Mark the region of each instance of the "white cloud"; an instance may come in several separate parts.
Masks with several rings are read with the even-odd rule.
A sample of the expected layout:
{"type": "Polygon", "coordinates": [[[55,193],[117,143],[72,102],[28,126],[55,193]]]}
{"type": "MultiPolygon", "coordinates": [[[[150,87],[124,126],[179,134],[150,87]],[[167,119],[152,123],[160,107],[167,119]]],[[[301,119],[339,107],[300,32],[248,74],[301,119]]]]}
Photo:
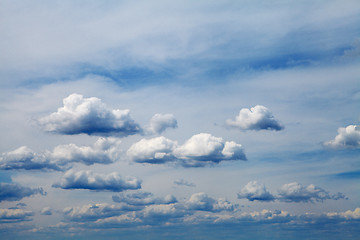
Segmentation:
{"type": "Polygon", "coordinates": [[[74,144],[60,145],[55,147],[52,152],[48,151],[37,153],[25,146],[23,146],[11,152],[3,153],[0,159],[0,169],[7,170],[14,170],[18,169],[29,170],[53,170],[62,171],[66,169],[69,163],[79,162],[86,165],[101,164],[110,164],[119,159],[121,150],[119,146],[121,142],[118,138],[105,138],[101,137],[91,146],[78,146],[74,144]]]}
{"type": "Polygon", "coordinates": [[[339,128],[338,130],[338,134],[334,139],[324,143],[325,146],[333,148],[359,148],[360,146],[360,131],[359,126],[355,125],[350,125],[345,128],[339,128]]]}
{"type": "Polygon", "coordinates": [[[131,146],[127,152],[128,157],[136,162],[152,163],[156,164],[169,162],[173,161],[185,167],[200,167],[217,163],[226,160],[247,160],[241,145],[234,142],[225,142],[222,138],[218,138],[206,133],[201,133],[193,136],[182,145],[178,146],[177,142],[167,139],[164,137],[159,137],[147,140],[143,139],[131,146]]]}
{"type": "Polygon", "coordinates": [[[229,119],[225,122],[229,126],[238,128],[242,130],[274,130],[278,131],[283,129],[285,127],[280,124],[278,120],[277,121],[269,110],[269,109],[261,105],[257,105],[250,109],[246,108],[242,108],[238,116],[236,116],[235,120],[229,119]]]}
{"type": "Polygon", "coordinates": [[[43,127],[45,131],[71,135],[84,133],[90,135],[99,135],[103,136],[114,135],[122,137],[139,133],[142,131],[139,125],[130,117],[129,110],[113,109],[115,110],[108,109],[97,97],[85,98],[79,94],[74,93],[63,99],[64,106],[58,109],[58,111],[53,113],[48,116],[38,119],[38,124],[43,127]]]}
{"type": "Polygon", "coordinates": [[[53,187],[65,189],[86,189],[100,191],[107,191],[120,192],[125,190],[134,189],[141,189],[141,181],[134,177],[128,177],[122,178],[118,173],[114,172],[107,175],[97,174],[90,171],[80,171],[76,172],[72,170],[70,170],[64,174],[64,175],[58,183],[53,184],[53,187]]]}
{"type": "Polygon", "coordinates": [[[114,195],[112,198],[114,202],[123,203],[130,205],[138,206],[142,206],[158,204],[169,204],[176,203],[177,199],[172,195],[166,195],[165,197],[161,198],[154,198],[152,193],[146,192],[138,192],[136,193],[130,194],[126,194],[114,195]]]}
{"type": "Polygon", "coordinates": [[[8,183],[0,182],[0,202],[3,201],[18,201],[26,197],[32,196],[36,194],[46,195],[46,192],[41,188],[31,188],[22,186],[16,183],[8,183]]]}
{"type": "Polygon", "coordinates": [[[174,114],[156,114],[151,118],[150,123],[148,130],[151,133],[160,134],[166,130],[168,128],[177,128],[177,121],[173,115],[174,114]]]}
{"type": "Polygon", "coordinates": [[[183,179],[177,179],[174,181],[174,185],[175,184],[179,186],[183,186],[193,187],[197,186],[193,183],[187,181],[183,179]]]}
{"type": "Polygon", "coordinates": [[[34,215],[35,214],[31,211],[29,211],[21,209],[0,209],[0,223],[9,223],[27,221],[31,220],[29,217],[34,215]]]}
{"type": "Polygon", "coordinates": [[[277,198],[282,201],[291,202],[314,202],[323,201],[329,199],[337,200],[342,199],[346,199],[345,195],[341,193],[331,195],[326,191],[323,189],[312,184],[309,185],[305,187],[302,184],[294,182],[293,183],[285,184],[281,187],[279,191],[279,195],[277,198]]]}
{"type": "Polygon", "coordinates": [[[201,193],[196,193],[191,196],[188,201],[186,201],[185,205],[188,209],[192,210],[203,211],[215,212],[222,211],[233,211],[235,207],[233,204],[226,200],[222,198],[217,199],[217,200],[210,197],[205,193],[203,192],[199,192],[201,193]]]}
{"type": "Polygon", "coordinates": [[[273,195],[269,192],[267,190],[265,186],[260,184],[255,181],[251,181],[241,189],[241,190],[237,195],[239,199],[245,198],[249,200],[250,201],[258,200],[259,201],[272,201],[275,199],[273,195]]]}

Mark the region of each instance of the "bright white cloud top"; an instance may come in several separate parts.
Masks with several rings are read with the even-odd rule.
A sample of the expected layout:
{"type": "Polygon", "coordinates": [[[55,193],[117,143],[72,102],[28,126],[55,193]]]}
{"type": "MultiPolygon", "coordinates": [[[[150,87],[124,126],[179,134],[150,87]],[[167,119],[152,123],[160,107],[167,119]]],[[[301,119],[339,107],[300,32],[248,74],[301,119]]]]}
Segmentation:
{"type": "Polygon", "coordinates": [[[242,130],[272,130],[279,131],[285,128],[283,125],[279,123],[279,121],[275,119],[269,109],[261,105],[257,105],[249,109],[247,108],[242,108],[238,116],[236,116],[235,120],[229,119],[225,122],[229,126],[238,128],[242,130]]]}
{"type": "Polygon", "coordinates": [[[177,122],[177,121],[173,115],[174,114],[156,114],[151,118],[150,123],[150,125],[148,130],[150,133],[159,134],[163,133],[167,128],[173,128],[173,129],[178,127],[177,122]]]}
{"type": "Polygon", "coordinates": [[[82,95],[74,93],[63,99],[64,106],[58,109],[58,111],[53,113],[48,116],[40,118],[38,121],[39,125],[43,127],[45,131],[71,135],[84,133],[90,135],[96,135],[107,136],[111,134],[118,136],[126,136],[136,134],[142,131],[140,127],[130,116],[128,108],[124,110],[116,109],[112,110],[107,108],[101,101],[101,100],[95,97],[85,98],[82,95]]]}
{"type": "Polygon", "coordinates": [[[164,137],[160,137],[149,139],[143,139],[138,142],[133,144],[127,151],[127,155],[132,161],[144,163],[158,164],[172,162],[187,167],[202,167],[228,160],[247,160],[242,148],[241,144],[238,144],[232,141],[225,141],[221,138],[215,137],[207,133],[201,133],[193,136],[182,145],[178,145],[177,142],[167,139],[164,137]]]}
{"type": "Polygon", "coordinates": [[[337,149],[346,148],[359,148],[360,146],[360,130],[359,126],[355,125],[350,125],[346,127],[338,129],[338,135],[332,140],[325,142],[324,145],[328,147],[337,149]]]}

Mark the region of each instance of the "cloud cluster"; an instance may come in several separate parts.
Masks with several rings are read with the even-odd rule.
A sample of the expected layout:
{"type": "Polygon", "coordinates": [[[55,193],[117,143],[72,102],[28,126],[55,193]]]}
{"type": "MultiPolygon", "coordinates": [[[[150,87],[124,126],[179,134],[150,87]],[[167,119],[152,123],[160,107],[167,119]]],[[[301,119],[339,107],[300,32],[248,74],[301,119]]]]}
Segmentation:
{"type": "Polygon", "coordinates": [[[226,200],[222,198],[216,199],[209,197],[206,193],[203,192],[192,194],[188,201],[186,201],[185,206],[188,208],[186,209],[201,211],[217,212],[222,211],[233,211],[235,207],[235,205],[226,200]]]}
{"type": "Polygon", "coordinates": [[[296,182],[285,184],[278,190],[278,195],[274,195],[269,192],[264,185],[260,185],[255,181],[250,182],[244,187],[241,190],[237,195],[239,199],[247,199],[250,201],[272,201],[277,200],[287,202],[321,202],[325,200],[331,200],[348,199],[345,195],[339,192],[339,193],[331,195],[323,189],[312,184],[305,187],[301,184],[296,182]]]}
{"type": "Polygon", "coordinates": [[[28,221],[32,220],[29,218],[35,214],[31,211],[29,211],[21,209],[0,209],[0,223],[12,223],[17,222],[28,221]]]}
{"type": "Polygon", "coordinates": [[[143,139],[138,142],[133,144],[127,151],[127,156],[132,160],[136,162],[145,163],[158,164],[170,162],[174,162],[185,167],[201,167],[217,163],[226,160],[247,160],[241,145],[231,141],[232,142],[225,141],[221,138],[215,137],[207,133],[201,133],[191,137],[184,144],[179,146],[177,142],[167,139],[164,137],[160,137],[149,139],[143,139]]]}
{"type": "Polygon", "coordinates": [[[121,142],[119,139],[109,137],[107,138],[100,137],[92,146],[78,146],[74,144],[60,145],[55,147],[52,152],[48,151],[40,153],[36,153],[28,147],[24,146],[10,152],[3,153],[0,159],[0,169],[7,170],[15,170],[19,169],[28,170],[49,170],[62,171],[66,169],[69,163],[73,163],[78,162],[86,165],[101,164],[111,164],[119,158],[120,150],[119,146],[121,142]]]}
{"type": "Polygon", "coordinates": [[[279,131],[285,128],[283,125],[279,123],[279,121],[275,119],[269,109],[264,106],[260,105],[256,105],[250,109],[246,108],[242,108],[238,116],[236,116],[235,120],[229,119],[225,122],[229,126],[238,128],[242,130],[272,130],[279,131]]]}
{"type": "Polygon", "coordinates": [[[63,99],[64,106],[58,109],[58,111],[42,118],[38,119],[38,124],[43,127],[46,131],[51,132],[70,135],[79,134],[97,135],[104,136],[114,135],[122,137],[139,133],[143,130],[140,127],[129,115],[129,110],[114,109],[114,110],[109,109],[102,103],[100,99],[94,97],[88,98],[84,98],[82,95],[74,93],[63,99]]]}
{"type": "Polygon", "coordinates": [[[0,202],[3,201],[18,201],[26,197],[32,196],[37,194],[46,195],[46,192],[41,188],[31,188],[22,186],[16,183],[8,183],[0,182],[0,202]]]}
{"type": "Polygon", "coordinates": [[[166,130],[168,128],[177,128],[177,121],[173,115],[171,114],[156,114],[151,118],[150,123],[148,130],[151,133],[157,134],[160,134],[166,130]]]}
{"type": "Polygon", "coordinates": [[[141,181],[134,177],[128,177],[122,178],[118,173],[114,172],[107,175],[97,174],[90,171],[80,171],[76,172],[72,170],[68,170],[64,175],[58,183],[53,184],[53,187],[65,189],[85,189],[99,191],[107,191],[120,192],[126,190],[133,189],[141,189],[141,181]]]}
{"type": "Polygon", "coordinates": [[[324,145],[328,147],[337,149],[346,148],[359,148],[360,146],[360,131],[359,126],[355,125],[350,125],[345,128],[339,128],[338,130],[338,134],[334,139],[324,143],[324,145]]]}
{"type": "Polygon", "coordinates": [[[148,192],[139,192],[131,194],[126,194],[114,195],[112,198],[114,202],[120,203],[124,203],[129,205],[138,206],[142,206],[158,204],[167,204],[176,203],[177,199],[172,195],[166,195],[165,197],[161,198],[154,198],[152,193],[148,192]]]}

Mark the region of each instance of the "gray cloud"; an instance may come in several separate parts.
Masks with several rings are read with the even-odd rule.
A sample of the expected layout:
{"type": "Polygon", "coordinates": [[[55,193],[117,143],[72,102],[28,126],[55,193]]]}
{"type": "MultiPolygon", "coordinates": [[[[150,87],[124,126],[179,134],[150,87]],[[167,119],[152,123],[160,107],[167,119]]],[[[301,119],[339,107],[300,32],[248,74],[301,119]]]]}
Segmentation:
{"type": "Polygon", "coordinates": [[[269,110],[269,109],[261,105],[257,105],[250,109],[246,108],[242,108],[238,116],[236,116],[235,120],[229,119],[225,122],[229,126],[238,128],[242,130],[274,130],[279,131],[285,128],[277,121],[269,110]]]}
{"type": "Polygon", "coordinates": [[[168,195],[162,198],[154,198],[152,193],[146,192],[138,192],[136,193],[130,194],[126,194],[114,195],[112,198],[114,202],[123,203],[125,203],[129,205],[140,206],[150,205],[159,204],[167,204],[176,203],[177,199],[172,195],[168,195]]]}
{"type": "Polygon", "coordinates": [[[45,193],[42,188],[31,188],[22,186],[16,183],[7,183],[1,182],[0,185],[0,202],[3,201],[17,201],[22,199],[26,197],[32,196],[37,194],[46,195],[46,191],[45,193]]]}
{"type": "Polygon", "coordinates": [[[38,119],[38,124],[43,127],[45,131],[71,135],[85,133],[83,134],[105,136],[114,135],[122,137],[139,133],[142,131],[140,127],[129,115],[129,110],[114,109],[114,110],[109,109],[102,103],[100,99],[94,97],[88,98],[84,98],[82,95],[74,93],[63,99],[64,106],[58,109],[58,111],[53,113],[48,116],[38,119]]]}
{"type": "Polygon", "coordinates": [[[130,159],[136,162],[159,164],[169,162],[174,162],[185,167],[201,167],[217,163],[226,160],[247,160],[241,145],[234,142],[226,142],[221,138],[215,137],[207,133],[201,133],[193,136],[182,145],[178,146],[177,142],[167,139],[164,137],[160,137],[149,139],[143,139],[133,145],[128,149],[127,154],[130,159]]]}
{"type": "Polygon", "coordinates": [[[187,181],[183,179],[177,179],[174,181],[174,185],[175,184],[179,186],[183,186],[193,187],[197,186],[193,183],[187,181]]]}
{"type": "Polygon", "coordinates": [[[114,172],[107,175],[97,174],[90,171],[83,171],[75,172],[72,170],[70,170],[64,174],[64,175],[58,183],[53,184],[53,187],[65,189],[86,189],[100,191],[107,191],[120,192],[125,190],[134,189],[141,189],[141,181],[134,177],[128,177],[122,178],[118,173],[114,172]]]}
{"type": "Polygon", "coordinates": [[[32,220],[28,217],[35,215],[34,214],[32,211],[28,211],[21,209],[0,209],[0,223],[12,223],[17,222],[28,221],[32,220]]]}
{"type": "Polygon", "coordinates": [[[188,201],[186,201],[185,205],[188,209],[192,210],[205,211],[213,212],[226,211],[233,211],[235,207],[235,205],[234,205],[228,201],[222,198],[218,199],[217,200],[210,197],[205,193],[203,192],[199,192],[201,193],[196,193],[191,196],[188,201]]]}
{"type": "Polygon", "coordinates": [[[156,114],[151,118],[150,123],[148,130],[151,133],[159,134],[163,132],[168,128],[177,128],[177,121],[173,115],[171,114],[156,114]]]}
{"type": "Polygon", "coordinates": [[[331,195],[323,189],[312,184],[305,187],[301,184],[296,182],[285,184],[278,190],[278,195],[274,195],[267,191],[266,187],[257,183],[256,181],[252,181],[247,184],[238,194],[238,198],[241,199],[245,198],[251,201],[272,201],[277,200],[287,202],[321,202],[325,200],[333,200],[348,199],[344,194],[339,192],[336,194],[331,195]]]}
{"type": "Polygon", "coordinates": [[[0,169],[7,170],[14,170],[18,169],[29,170],[49,170],[64,171],[69,163],[79,162],[86,165],[101,164],[111,164],[119,158],[120,148],[119,146],[121,142],[119,139],[113,138],[105,138],[101,137],[91,146],[78,146],[74,144],[60,145],[55,147],[52,152],[48,151],[37,153],[25,146],[19,148],[11,152],[3,153],[0,159],[0,169]]]}
{"type": "Polygon", "coordinates": [[[52,209],[49,207],[45,207],[41,210],[40,214],[43,215],[52,215],[52,209]]]}
{"type": "Polygon", "coordinates": [[[245,198],[251,201],[257,200],[258,201],[272,201],[275,199],[273,195],[269,192],[267,190],[265,186],[260,184],[255,181],[251,181],[241,189],[241,190],[237,195],[239,199],[245,198]]]}
{"type": "Polygon", "coordinates": [[[332,148],[340,149],[343,148],[359,148],[360,146],[360,131],[359,126],[355,125],[350,125],[345,128],[339,128],[338,130],[338,134],[334,139],[324,143],[325,146],[332,148]]]}

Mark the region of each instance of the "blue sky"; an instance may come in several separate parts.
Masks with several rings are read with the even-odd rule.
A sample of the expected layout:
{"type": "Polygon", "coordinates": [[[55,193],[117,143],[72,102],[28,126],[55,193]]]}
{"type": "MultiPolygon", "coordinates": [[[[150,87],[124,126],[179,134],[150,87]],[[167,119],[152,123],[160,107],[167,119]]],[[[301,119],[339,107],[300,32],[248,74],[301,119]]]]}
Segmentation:
{"type": "Polygon", "coordinates": [[[360,227],[360,132],[359,128],[360,114],[360,5],[358,1],[333,1],[196,1],[169,2],[165,1],[51,1],[0,1],[0,132],[0,233],[6,239],[140,239],[357,239],[360,227]]]}

